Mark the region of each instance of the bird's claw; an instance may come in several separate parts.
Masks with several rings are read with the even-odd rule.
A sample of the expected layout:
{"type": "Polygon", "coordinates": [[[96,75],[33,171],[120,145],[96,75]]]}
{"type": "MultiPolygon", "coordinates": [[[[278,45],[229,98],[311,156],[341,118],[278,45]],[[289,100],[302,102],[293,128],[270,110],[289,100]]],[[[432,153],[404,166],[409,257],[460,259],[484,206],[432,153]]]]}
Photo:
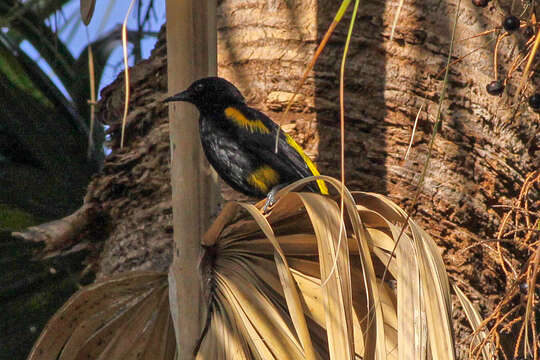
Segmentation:
{"type": "Polygon", "coordinates": [[[267,214],[272,206],[277,202],[274,195],[276,194],[271,192],[269,193],[268,193],[266,201],[264,205],[261,209],[261,210],[263,214],[267,214]]]}
{"type": "Polygon", "coordinates": [[[269,191],[267,195],[267,199],[264,205],[261,210],[263,214],[267,214],[272,206],[277,202],[276,195],[282,188],[286,187],[289,183],[283,183],[275,186],[269,191]]]}

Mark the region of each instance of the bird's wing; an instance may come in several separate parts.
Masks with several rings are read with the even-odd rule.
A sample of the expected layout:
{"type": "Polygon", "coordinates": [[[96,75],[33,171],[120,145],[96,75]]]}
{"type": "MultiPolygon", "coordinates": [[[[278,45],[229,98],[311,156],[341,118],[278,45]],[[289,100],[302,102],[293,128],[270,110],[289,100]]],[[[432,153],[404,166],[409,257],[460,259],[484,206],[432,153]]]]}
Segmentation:
{"type": "MultiPolygon", "coordinates": [[[[320,175],[315,165],[293,138],[281,131],[278,142],[278,153],[275,152],[275,138],[278,127],[278,125],[261,112],[251,108],[247,107],[242,110],[249,119],[260,120],[263,125],[270,130],[269,133],[257,132],[247,133],[242,139],[243,144],[254,153],[260,154],[262,161],[274,167],[283,174],[287,174],[287,178],[291,180],[295,180],[309,176],[320,175]]],[[[313,191],[325,194],[329,193],[323,180],[318,180],[316,186],[313,182],[307,186],[313,191]]]]}

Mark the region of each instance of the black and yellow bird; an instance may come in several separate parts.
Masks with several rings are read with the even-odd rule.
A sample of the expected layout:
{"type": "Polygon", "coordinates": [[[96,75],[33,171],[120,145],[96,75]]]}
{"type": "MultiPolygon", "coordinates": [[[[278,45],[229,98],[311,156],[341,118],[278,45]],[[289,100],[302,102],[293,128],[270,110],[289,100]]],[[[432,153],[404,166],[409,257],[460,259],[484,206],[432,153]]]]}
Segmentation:
{"type": "MultiPolygon", "coordinates": [[[[271,204],[276,190],[298,179],[319,174],[317,168],[296,142],[288,135],[280,130],[277,154],[275,150],[275,138],[279,126],[263,113],[246,105],[243,95],[232,83],[220,77],[210,77],[197,80],[186,90],[164,100],[167,101],[183,101],[191,103],[196,106],[200,113],[200,136],[203,149],[209,162],[221,177],[234,189],[246,195],[258,198],[268,197],[267,205],[271,204]]],[[[310,191],[326,194],[329,193],[323,180],[306,185],[310,191]]]]}

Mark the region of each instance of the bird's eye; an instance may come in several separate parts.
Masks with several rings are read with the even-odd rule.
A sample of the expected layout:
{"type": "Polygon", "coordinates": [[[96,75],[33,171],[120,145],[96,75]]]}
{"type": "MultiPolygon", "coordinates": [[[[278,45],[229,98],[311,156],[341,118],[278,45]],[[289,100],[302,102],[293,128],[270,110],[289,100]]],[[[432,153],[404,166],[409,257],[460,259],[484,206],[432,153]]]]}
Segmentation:
{"type": "Polygon", "coordinates": [[[197,92],[202,92],[204,88],[204,84],[200,83],[195,85],[195,89],[193,89],[197,92]]]}

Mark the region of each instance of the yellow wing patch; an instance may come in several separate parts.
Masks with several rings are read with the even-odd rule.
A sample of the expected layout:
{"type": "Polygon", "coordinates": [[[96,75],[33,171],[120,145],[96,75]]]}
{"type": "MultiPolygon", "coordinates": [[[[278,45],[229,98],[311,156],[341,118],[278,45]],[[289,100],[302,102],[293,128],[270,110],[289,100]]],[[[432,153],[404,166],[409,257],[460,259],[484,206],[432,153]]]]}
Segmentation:
{"type": "Polygon", "coordinates": [[[273,186],[279,184],[279,174],[273,169],[267,165],[263,165],[254,171],[249,175],[247,179],[250,184],[255,187],[259,189],[261,192],[266,193],[270,191],[273,186]]]}
{"type": "Polygon", "coordinates": [[[270,133],[270,130],[265,126],[261,120],[257,119],[248,119],[242,112],[237,109],[233,107],[227,107],[225,110],[225,115],[236,124],[241,127],[247,128],[250,132],[258,132],[268,134],[270,133]]]}
{"type": "MultiPolygon", "coordinates": [[[[294,141],[294,139],[287,134],[285,134],[287,143],[292,147],[299,153],[306,164],[314,176],[320,175],[315,165],[311,160],[305,153],[301,147],[294,141]]],[[[317,180],[318,186],[322,194],[326,195],[328,194],[328,190],[324,181],[322,180],[317,180]]]]}

